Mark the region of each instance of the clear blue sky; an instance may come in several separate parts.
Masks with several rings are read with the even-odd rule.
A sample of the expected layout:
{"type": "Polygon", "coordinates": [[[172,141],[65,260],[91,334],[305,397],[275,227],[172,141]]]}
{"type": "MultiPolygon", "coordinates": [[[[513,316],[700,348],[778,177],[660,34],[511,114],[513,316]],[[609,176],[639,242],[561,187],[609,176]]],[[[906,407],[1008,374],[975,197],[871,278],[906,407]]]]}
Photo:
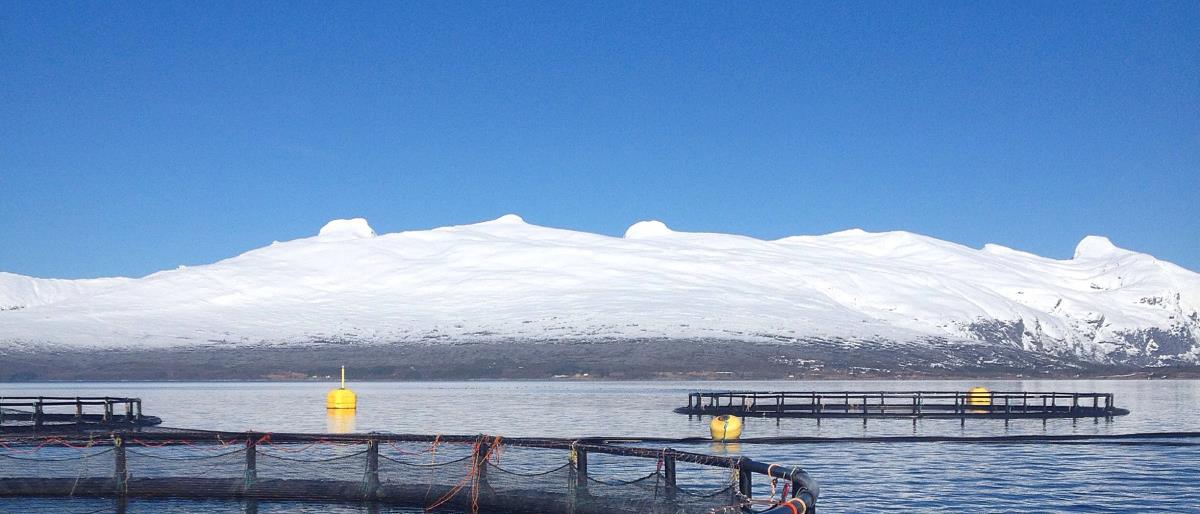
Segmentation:
{"type": "Polygon", "coordinates": [[[279,240],[310,236],[329,218],[365,216],[380,233],[473,222],[515,211],[532,223],[618,235],[639,219],[660,219],[677,230],[729,232],[769,238],[847,229],[908,230],[977,247],[990,242],[1064,259],[1085,234],[1105,234],[1118,244],[1200,271],[1200,3],[931,2],[811,3],[517,3],[391,2],[78,3],[0,2],[0,270],[48,277],[137,276],[183,264],[203,264],[279,240]]]}

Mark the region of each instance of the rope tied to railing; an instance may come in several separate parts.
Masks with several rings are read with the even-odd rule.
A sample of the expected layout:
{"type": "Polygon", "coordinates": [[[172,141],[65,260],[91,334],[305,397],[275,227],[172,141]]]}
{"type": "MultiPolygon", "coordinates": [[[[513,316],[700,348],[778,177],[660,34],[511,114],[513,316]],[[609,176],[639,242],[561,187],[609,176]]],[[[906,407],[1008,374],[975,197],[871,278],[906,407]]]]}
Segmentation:
{"type": "Polygon", "coordinates": [[[435,437],[431,445],[430,451],[431,455],[431,464],[436,462],[437,449],[440,443],[441,437],[440,433],[435,435],[435,437]]]}
{"type": "MultiPolygon", "coordinates": [[[[473,514],[478,513],[478,496],[480,472],[490,456],[492,450],[490,446],[485,454],[480,455],[480,451],[483,447],[487,436],[480,435],[472,446],[472,456],[477,457],[471,460],[471,464],[466,475],[441,497],[425,508],[425,512],[430,512],[453,499],[463,488],[470,484],[472,489],[471,496],[471,509],[473,514]]],[[[498,435],[494,441],[499,442],[498,435]]]]}

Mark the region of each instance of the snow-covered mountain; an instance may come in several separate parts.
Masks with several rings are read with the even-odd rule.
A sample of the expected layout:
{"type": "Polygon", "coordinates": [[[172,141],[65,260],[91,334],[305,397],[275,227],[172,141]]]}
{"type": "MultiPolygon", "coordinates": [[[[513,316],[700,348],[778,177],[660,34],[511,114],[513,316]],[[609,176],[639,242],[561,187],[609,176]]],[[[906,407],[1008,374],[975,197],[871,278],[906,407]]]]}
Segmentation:
{"type": "Polygon", "coordinates": [[[1200,361],[1200,275],[1145,254],[1116,248],[1104,237],[1083,238],[1071,260],[1053,260],[995,245],[977,249],[905,232],[872,233],[856,230],[767,241],[737,235],[674,232],[658,221],[639,222],[620,238],[531,225],[509,214],[489,222],[377,236],[364,219],[333,220],[314,237],[272,244],[213,264],[160,272],[138,279],[50,280],[0,273],[0,347],[96,347],[149,348],[217,344],[272,345],[320,342],[397,344],[479,341],[631,340],[694,339],[786,343],[823,340],[860,348],[889,343],[941,345],[975,342],[1094,361],[1148,365],[1200,361]]]}

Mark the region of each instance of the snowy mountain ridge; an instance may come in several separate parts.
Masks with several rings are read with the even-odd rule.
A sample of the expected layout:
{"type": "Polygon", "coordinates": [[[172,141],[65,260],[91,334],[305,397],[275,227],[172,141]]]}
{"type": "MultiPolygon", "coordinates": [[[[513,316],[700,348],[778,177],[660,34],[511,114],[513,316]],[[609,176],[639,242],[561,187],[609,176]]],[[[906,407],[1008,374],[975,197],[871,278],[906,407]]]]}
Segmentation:
{"type": "Polygon", "coordinates": [[[1080,242],[1072,260],[1054,260],[992,244],[977,249],[907,232],[872,233],[854,229],[817,236],[796,236],[770,241],[729,234],[675,232],[659,221],[639,221],[620,238],[532,225],[514,214],[481,223],[378,235],[363,218],[331,221],[316,236],[273,244],[211,264],[159,272],[145,277],[74,280],[40,279],[0,272],[0,347],[33,348],[43,344],[71,347],[157,348],[215,344],[268,345],[334,342],[389,344],[489,341],[622,340],[696,339],[797,344],[819,339],[858,348],[897,342],[938,345],[950,342],[1006,345],[1027,351],[1107,363],[1146,365],[1200,362],[1200,275],[1152,256],[1118,248],[1104,237],[1088,236],[1080,242]]]}

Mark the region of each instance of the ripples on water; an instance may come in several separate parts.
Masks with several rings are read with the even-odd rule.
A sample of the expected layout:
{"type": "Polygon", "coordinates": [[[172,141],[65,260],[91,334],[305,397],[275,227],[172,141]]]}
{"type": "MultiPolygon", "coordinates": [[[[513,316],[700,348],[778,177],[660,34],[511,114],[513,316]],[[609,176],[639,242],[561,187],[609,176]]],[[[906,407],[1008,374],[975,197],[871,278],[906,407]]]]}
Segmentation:
{"type": "MultiPolygon", "coordinates": [[[[963,390],[981,383],[965,381],[899,381],[789,382],[527,382],[351,383],[359,395],[359,411],[353,417],[329,418],[322,403],[331,382],[109,383],[3,384],[0,395],[102,395],[142,397],[147,413],[163,417],[164,425],[202,429],[310,432],[334,430],[570,437],[599,436],[619,437],[640,436],[683,437],[707,435],[707,420],[672,413],[692,390],[963,390]]],[[[805,467],[822,485],[822,512],[906,511],[919,512],[1116,512],[1200,512],[1200,447],[1141,444],[820,443],[797,445],[675,445],[677,449],[713,453],[739,453],[761,460],[805,467]]],[[[1116,406],[1131,409],[1131,415],[1107,421],[968,420],[965,425],[949,420],[870,420],[864,428],[862,420],[747,419],[745,437],[804,436],[1094,434],[1200,430],[1200,381],[985,381],[980,384],[999,391],[1116,392],[1116,406]]],[[[198,511],[211,512],[244,512],[240,502],[178,502],[132,501],[128,512],[198,511]]],[[[0,511],[87,512],[108,509],[111,503],[82,500],[54,500],[53,504],[0,500],[0,511]]],[[[358,505],[262,504],[258,512],[364,512],[358,505]]]]}

